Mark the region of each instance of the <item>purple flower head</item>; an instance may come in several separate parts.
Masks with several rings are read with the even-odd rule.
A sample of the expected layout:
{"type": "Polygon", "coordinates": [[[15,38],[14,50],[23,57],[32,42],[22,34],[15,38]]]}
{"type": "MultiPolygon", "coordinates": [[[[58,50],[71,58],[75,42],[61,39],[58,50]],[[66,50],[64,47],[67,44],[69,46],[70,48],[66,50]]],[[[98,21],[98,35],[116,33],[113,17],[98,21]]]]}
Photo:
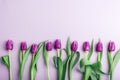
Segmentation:
{"type": "Polygon", "coordinates": [[[113,52],[111,51],[115,51],[115,43],[112,41],[110,41],[108,45],[108,51],[113,52]]]}
{"type": "Polygon", "coordinates": [[[38,50],[38,45],[36,44],[32,44],[31,51],[32,54],[36,54],[38,50]]]}
{"type": "Polygon", "coordinates": [[[61,49],[61,40],[60,39],[56,39],[54,44],[54,48],[57,49],[61,49]]]}
{"type": "Polygon", "coordinates": [[[6,43],[6,49],[9,50],[13,50],[13,41],[12,40],[8,40],[6,43]]]}
{"type": "Polygon", "coordinates": [[[50,41],[46,43],[46,49],[47,51],[51,51],[53,47],[52,41],[51,43],[50,41]]]}
{"type": "Polygon", "coordinates": [[[21,42],[21,50],[27,50],[27,43],[25,42],[21,42]]]}
{"type": "Polygon", "coordinates": [[[77,51],[78,47],[78,42],[77,41],[73,41],[71,45],[71,50],[75,52],[77,51]]]}
{"type": "Polygon", "coordinates": [[[98,52],[102,52],[103,50],[103,45],[101,41],[99,41],[96,45],[96,51],[98,52]]]}
{"type": "Polygon", "coordinates": [[[90,46],[89,42],[85,41],[83,44],[83,51],[90,51],[90,46]]]}

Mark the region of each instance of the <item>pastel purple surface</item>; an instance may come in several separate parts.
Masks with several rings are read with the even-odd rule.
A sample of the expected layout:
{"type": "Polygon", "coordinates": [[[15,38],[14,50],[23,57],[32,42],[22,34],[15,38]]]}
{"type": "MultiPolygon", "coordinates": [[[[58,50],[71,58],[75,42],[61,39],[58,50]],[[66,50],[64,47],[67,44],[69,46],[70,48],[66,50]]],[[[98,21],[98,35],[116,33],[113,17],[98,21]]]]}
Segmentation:
{"type": "MultiPolygon", "coordinates": [[[[94,39],[94,43],[97,43],[99,38],[100,38],[103,44],[103,57],[102,61],[103,67],[103,71],[107,72],[108,71],[107,52],[106,54],[108,43],[110,40],[114,41],[116,45],[116,49],[115,51],[119,49],[120,47],[120,35],[119,37],[120,31],[119,29],[120,25],[120,1],[118,0],[0,0],[0,57],[8,54],[5,47],[6,40],[10,40],[9,39],[14,41],[14,48],[12,51],[11,56],[12,60],[13,76],[13,80],[19,80],[19,60],[18,58],[20,46],[21,41],[26,41],[28,46],[28,47],[33,43],[38,43],[44,40],[49,40],[53,41],[58,38],[59,39],[61,39],[62,44],[62,48],[64,48],[68,37],[70,36],[71,40],[77,40],[79,44],[79,48],[78,49],[81,53],[81,57],[82,57],[86,56],[82,50],[82,46],[83,42],[87,40],[87,41],[91,42],[93,38],[94,39]]],[[[47,80],[47,76],[46,69],[43,58],[42,54],[38,62],[38,73],[36,79],[37,80],[47,80]]],[[[50,58],[50,70],[51,80],[57,80],[57,72],[55,68],[54,69],[54,64],[52,59],[55,54],[57,56],[56,51],[51,51],[50,58]]],[[[8,74],[8,70],[4,65],[0,63],[0,80],[9,80],[8,74]]],[[[27,62],[25,67],[24,80],[30,80],[29,77],[29,69],[31,61],[32,54],[30,54],[27,62]]],[[[73,70],[73,74],[72,78],[75,80],[81,80],[82,75],[78,72],[79,67],[78,63],[73,70]]],[[[120,80],[120,63],[118,63],[114,73],[114,80],[120,80]]],[[[95,62],[97,59],[97,54],[93,52],[93,55],[91,59],[91,62],[95,62]]],[[[108,80],[109,76],[103,76],[103,80],[108,80]]],[[[63,54],[63,55],[65,59],[66,54],[63,54]]],[[[65,80],[68,80],[67,76],[65,80]]]]}

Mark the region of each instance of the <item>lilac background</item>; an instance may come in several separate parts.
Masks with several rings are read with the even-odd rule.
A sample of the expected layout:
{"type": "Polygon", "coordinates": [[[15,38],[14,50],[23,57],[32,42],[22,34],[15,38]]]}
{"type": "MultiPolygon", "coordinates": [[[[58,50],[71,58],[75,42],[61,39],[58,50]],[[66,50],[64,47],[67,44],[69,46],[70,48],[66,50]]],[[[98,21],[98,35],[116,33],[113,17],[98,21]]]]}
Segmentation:
{"type": "MultiPolygon", "coordinates": [[[[65,47],[65,44],[68,36],[70,36],[73,41],[74,39],[79,41],[79,49],[81,52],[81,56],[82,58],[85,54],[81,51],[82,42],[86,40],[90,41],[93,39],[97,42],[100,37],[101,39],[104,44],[103,65],[103,69],[106,73],[108,70],[108,66],[106,52],[106,47],[109,40],[114,40],[116,43],[117,49],[120,48],[120,32],[119,28],[120,24],[120,1],[114,0],[0,0],[0,37],[1,35],[0,42],[0,57],[4,55],[7,55],[7,51],[5,49],[5,41],[9,39],[15,40],[14,41],[15,45],[11,55],[12,59],[13,73],[13,80],[19,80],[18,74],[19,70],[18,53],[21,40],[22,41],[27,41],[28,45],[30,45],[33,43],[38,43],[44,40],[48,39],[54,41],[54,39],[59,38],[61,39],[63,44],[62,47],[65,47]]],[[[38,62],[38,72],[36,80],[47,80],[47,76],[46,69],[43,59],[43,56],[41,56],[38,62]]],[[[53,51],[50,56],[50,70],[51,80],[57,80],[57,74],[53,64],[52,57],[57,54],[53,51]]],[[[6,67],[2,64],[0,62],[0,80],[8,80],[8,71],[6,67]]],[[[25,68],[24,79],[25,80],[29,80],[29,68],[31,60],[31,55],[30,55],[25,68]]],[[[78,64],[73,70],[73,80],[81,80],[82,75],[76,70],[80,68],[78,64]]],[[[114,80],[120,80],[120,75],[119,77],[120,71],[120,62],[116,67],[114,75],[114,80]]],[[[96,61],[97,55],[95,52],[92,57],[91,61],[94,62],[96,61]]],[[[108,80],[108,76],[103,76],[103,80],[108,80]]]]}

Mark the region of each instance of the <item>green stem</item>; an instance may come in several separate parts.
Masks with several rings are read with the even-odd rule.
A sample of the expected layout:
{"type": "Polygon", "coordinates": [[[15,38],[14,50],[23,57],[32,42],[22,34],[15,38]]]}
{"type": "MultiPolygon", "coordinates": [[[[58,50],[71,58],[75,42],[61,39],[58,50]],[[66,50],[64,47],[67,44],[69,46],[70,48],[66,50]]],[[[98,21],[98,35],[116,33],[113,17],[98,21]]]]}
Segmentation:
{"type": "MultiPolygon", "coordinates": [[[[91,71],[89,67],[85,65],[85,71],[84,76],[84,80],[88,80],[89,78],[90,73],[91,75],[91,71]]],[[[87,50],[86,53],[85,57],[88,61],[88,56],[89,52],[87,50]]]]}
{"type": "Polygon", "coordinates": [[[85,69],[84,80],[88,80],[91,73],[91,70],[89,66],[85,66],[85,69]]]}
{"type": "Polygon", "coordinates": [[[58,58],[59,56],[62,60],[62,54],[60,49],[57,49],[58,58]]]}
{"type": "MultiPolygon", "coordinates": [[[[98,61],[102,62],[101,61],[101,54],[103,53],[98,53],[98,61]]],[[[98,80],[102,80],[102,75],[100,73],[98,76],[98,80]]],[[[100,67],[100,70],[102,70],[102,66],[98,66],[100,67]]]]}
{"type": "Polygon", "coordinates": [[[69,80],[72,80],[72,72],[71,61],[70,62],[69,73],[68,72],[69,76],[69,80]]]}
{"type": "Polygon", "coordinates": [[[74,56],[74,52],[72,52],[71,57],[71,59],[69,65],[69,74],[68,72],[69,76],[69,80],[72,80],[72,74],[73,64],[74,56]]]}
{"type": "Polygon", "coordinates": [[[113,71],[110,75],[110,80],[113,80],[113,71]]]}
{"type": "Polygon", "coordinates": [[[49,68],[49,65],[47,68],[48,80],[50,80],[49,68]]]}
{"type": "Polygon", "coordinates": [[[47,56],[48,54],[47,59],[46,66],[47,64],[47,70],[48,80],[50,80],[49,68],[49,52],[48,52],[47,56]]]}
{"type": "Polygon", "coordinates": [[[22,62],[23,60],[25,51],[23,49],[22,54],[22,62]]]}
{"type": "MultiPolygon", "coordinates": [[[[108,56],[109,66],[109,73],[113,62],[113,56],[111,52],[108,53],[109,58],[108,56]]],[[[113,80],[113,72],[114,72],[113,70],[110,74],[110,80],[113,80]]]]}
{"type": "MultiPolygon", "coordinates": [[[[58,67],[58,74],[58,80],[62,80],[62,76],[61,69],[62,68],[58,67]]],[[[59,57],[62,61],[61,52],[60,54],[60,49],[57,49],[57,57],[59,57]]],[[[59,66],[60,63],[58,60],[58,65],[59,66]]],[[[60,67],[61,66],[63,65],[60,65],[60,67]]]]}
{"type": "Polygon", "coordinates": [[[10,80],[12,80],[12,68],[10,55],[10,51],[8,51],[9,57],[9,62],[10,66],[9,70],[10,74],[9,75],[10,80]]]}
{"type": "Polygon", "coordinates": [[[33,74],[34,75],[32,68],[32,64],[34,61],[34,59],[35,55],[33,53],[32,57],[31,68],[31,80],[35,80],[32,78],[34,78],[33,74]]]}
{"type": "Polygon", "coordinates": [[[100,56],[101,53],[98,53],[98,61],[101,61],[100,56]]]}
{"type": "Polygon", "coordinates": [[[57,61],[58,69],[58,80],[62,80],[63,76],[62,78],[63,74],[63,62],[62,64],[61,59],[57,58],[58,60],[57,59],[58,63],[57,61]]]}
{"type": "Polygon", "coordinates": [[[23,74],[21,72],[21,68],[24,56],[25,51],[23,50],[21,54],[20,52],[20,80],[23,80],[23,74]]]}

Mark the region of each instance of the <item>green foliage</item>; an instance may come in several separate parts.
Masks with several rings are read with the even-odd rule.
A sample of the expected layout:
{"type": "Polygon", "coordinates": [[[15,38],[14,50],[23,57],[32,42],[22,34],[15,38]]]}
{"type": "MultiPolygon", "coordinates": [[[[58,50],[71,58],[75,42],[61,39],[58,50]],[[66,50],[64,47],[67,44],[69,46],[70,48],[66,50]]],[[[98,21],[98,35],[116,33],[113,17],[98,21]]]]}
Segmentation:
{"type": "Polygon", "coordinates": [[[1,58],[1,62],[6,65],[8,69],[10,68],[9,55],[7,55],[2,57],[1,58]]]}
{"type": "Polygon", "coordinates": [[[27,61],[31,48],[31,45],[27,50],[24,55],[23,59],[22,61],[22,56],[20,52],[20,80],[23,80],[23,75],[25,67],[25,65],[27,61]]]}
{"type": "Polygon", "coordinates": [[[43,49],[43,44],[42,42],[39,46],[39,49],[37,53],[36,54],[35,56],[33,53],[32,57],[33,55],[33,59],[31,65],[31,80],[35,80],[37,72],[37,64],[38,60],[42,53],[43,49]]]}

